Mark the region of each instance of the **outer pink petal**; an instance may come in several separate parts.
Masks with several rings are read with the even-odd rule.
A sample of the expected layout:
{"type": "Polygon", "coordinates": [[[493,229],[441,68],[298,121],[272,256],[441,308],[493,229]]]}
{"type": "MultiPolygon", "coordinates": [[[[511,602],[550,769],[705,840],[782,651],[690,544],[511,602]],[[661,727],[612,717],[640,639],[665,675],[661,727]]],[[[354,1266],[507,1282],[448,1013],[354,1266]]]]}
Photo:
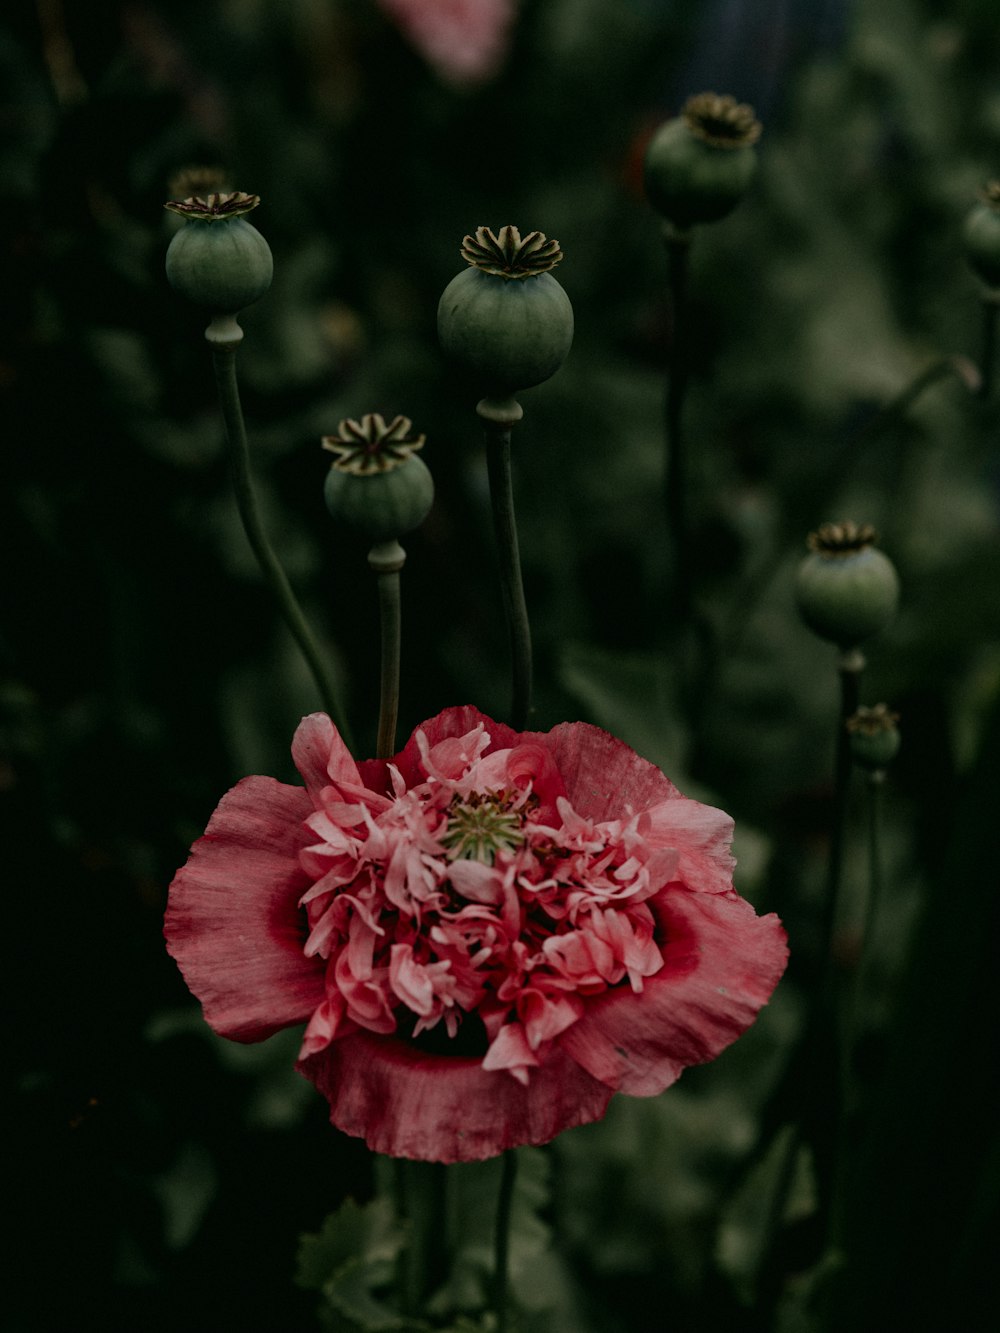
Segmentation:
{"type": "Polygon", "coordinates": [[[323,788],[330,786],[331,781],[343,781],[353,785],[362,785],[358,769],[337,728],[325,713],[314,713],[303,718],[295,732],[292,744],[293,760],[306,785],[314,804],[318,804],[316,799],[323,788]]]}
{"type": "Polygon", "coordinates": [[[606,1110],[612,1092],[556,1048],[550,1050],[543,1065],[533,1070],[527,1088],[506,1073],[484,1071],[479,1060],[427,1055],[401,1040],[360,1032],[342,1037],[321,1052],[300,1062],[297,1067],[329,1100],[331,1122],[346,1133],[363,1138],[374,1151],[398,1157],[445,1162],[482,1160],[515,1146],[545,1143],[569,1127],[599,1119],[606,1110]]]}
{"type": "Polygon", "coordinates": [[[287,1026],[307,1019],[324,998],[323,961],[302,954],[308,925],[297,900],[311,881],[298,865],[298,851],[313,838],[302,822],[314,809],[307,792],[267,777],[255,776],[246,778],[224,796],[205,830],[171,884],[164,929],[168,950],[178,963],[190,989],[202,1002],[206,1020],[219,1034],[240,1041],[258,1041],[287,1026]]]}
{"type": "Polygon", "coordinates": [[[595,820],[617,819],[626,816],[626,806],[637,812],[679,795],[675,787],[656,766],[638,755],[622,741],[592,724],[576,722],[560,724],[547,734],[531,737],[542,742],[554,756],[566,787],[569,800],[580,815],[595,820]]]}
{"type": "Polygon", "coordinates": [[[752,907],[736,894],[712,895],[669,888],[657,908],[668,943],[663,947],[665,965],[659,974],[646,980],[641,995],[622,989],[588,1000],[584,1016],[555,1041],[589,1073],[614,1090],[638,1096],[656,1095],[676,1080],[684,1068],[713,1059],[749,1027],[778,982],[787,961],[786,935],[776,916],[757,917],[752,907]]]}

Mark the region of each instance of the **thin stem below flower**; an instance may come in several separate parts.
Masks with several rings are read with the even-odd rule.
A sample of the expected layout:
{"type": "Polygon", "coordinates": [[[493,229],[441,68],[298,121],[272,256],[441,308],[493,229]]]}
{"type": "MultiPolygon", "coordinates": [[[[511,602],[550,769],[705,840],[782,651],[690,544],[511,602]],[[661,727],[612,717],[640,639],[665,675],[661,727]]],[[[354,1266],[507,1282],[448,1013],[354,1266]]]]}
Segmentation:
{"type": "Polygon", "coordinates": [[[368,564],[377,575],[380,615],[381,648],[380,700],[376,758],[387,759],[394,755],[399,705],[401,642],[401,588],[400,572],[406,559],[405,550],[394,540],[374,545],[368,555],[368,564]]]}
{"type": "Polygon", "coordinates": [[[233,316],[213,318],[204,336],[211,346],[220,408],[224,421],[233,487],[244,530],[261,570],[277,601],[282,615],[310,670],[326,710],[337,726],[346,744],[351,745],[349,728],[338,702],[334,683],[304,614],[277,556],[266,535],[251,475],[248,445],[236,373],[236,352],[244,334],[233,316]]]}
{"type": "Polygon", "coordinates": [[[428,1295],[440,1285],[447,1273],[447,1168],[442,1163],[396,1159],[394,1165],[396,1208],[407,1232],[406,1244],[397,1271],[401,1307],[408,1317],[419,1314],[428,1295]]]}
{"type": "Polygon", "coordinates": [[[524,730],[530,710],[532,686],[532,646],[530,626],[523,588],[511,475],[511,429],[524,413],[515,400],[498,401],[485,399],[477,405],[477,412],[484,423],[488,471],[494,527],[498,551],[502,595],[509,638],[511,659],[512,693],[510,725],[516,730],[524,730]]]}
{"type": "Polygon", "coordinates": [[[516,1151],[508,1150],[501,1156],[502,1171],[498,1195],[494,1239],[495,1266],[494,1277],[494,1303],[497,1322],[496,1333],[508,1333],[508,1281],[510,1228],[512,1205],[518,1162],[516,1151]]]}

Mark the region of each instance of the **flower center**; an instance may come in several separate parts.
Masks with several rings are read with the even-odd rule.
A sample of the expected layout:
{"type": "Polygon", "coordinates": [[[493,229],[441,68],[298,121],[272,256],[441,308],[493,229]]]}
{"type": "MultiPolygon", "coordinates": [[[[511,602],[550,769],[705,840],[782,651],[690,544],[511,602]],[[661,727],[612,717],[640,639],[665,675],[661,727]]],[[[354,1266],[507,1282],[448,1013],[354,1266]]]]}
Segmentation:
{"type": "Polygon", "coordinates": [[[510,809],[507,794],[503,792],[473,792],[463,798],[456,796],[449,805],[447,812],[447,829],[439,841],[448,850],[449,860],[469,859],[492,865],[498,851],[512,852],[524,842],[523,821],[521,814],[510,809]]]}

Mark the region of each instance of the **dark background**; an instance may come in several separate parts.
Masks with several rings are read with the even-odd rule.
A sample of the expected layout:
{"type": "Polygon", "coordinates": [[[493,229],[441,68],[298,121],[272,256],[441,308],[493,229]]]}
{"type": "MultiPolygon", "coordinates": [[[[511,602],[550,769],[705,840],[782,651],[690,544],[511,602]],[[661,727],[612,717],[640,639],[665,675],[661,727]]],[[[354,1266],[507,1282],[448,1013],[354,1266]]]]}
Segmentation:
{"type": "MultiPolygon", "coordinates": [[[[475,404],[440,359],[433,320],[465,231],[512,222],[559,237],[578,333],[566,367],[528,395],[515,437],[515,481],[537,660],[535,727],[583,717],[616,732],[688,790],[736,815],[741,893],[786,919],[793,947],[788,979],[751,1038],[655,1103],[629,1104],[556,1145],[568,1184],[554,1210],[564,1265],[597,1329],[742,1327],[739,1244],[743,1213],[724,1202],[815,970],[836,691],[832,650],[810,638],[795,616],[790,583],[806,532],[825,518],[875,522],[904,582],[902,614],[871,650],[865,702],[886,698],[903,714],[904,745],[887,796],[887,880],[869,1008],[872,1105],[864,1142],[852,1328],[990,1327],[998,1183],[995,979],[1000,643],[997,410],[948,374],[902,413],[875,415],[941,354],[980,355],[980,288],[960,256],[960,222],[1000,164],[999,22],[993,1],[524,0],[502,60],[477,83],[450,80],[369,0],[301,0],[283,5],[43,0],[6,7],[0,25],[0,506],[0,758],[12,1181],[7,1207],[17,1238],[0,1314],[9,1329],[312,1329],[315,1297],[292,1286],[296,1241],[344,1198],[372,1191],[366,1151],[329,1128],[323,1103],[291,1071],[295,1034],[253,1049],[230,1046],[208,1032],[161,942],[166,886],[224,790],[248,771],[292,779],[288,747],[297,718],[319,704],[255,569],[231,503],[202,318],[183,308],[163,279],[170,179],[190,164],[221,165],[233,186],[263,197],[254,219],[276,257],[273,290],[243,317],[242,394],[269,531],[334,663],[363,754],[373,751],[378,665],[376,606],[363,548],[325,515],[320,438],[346,416],[403,412],[424,432],[438,499],[425,527],[405,541],[403,734],[446,705],[470,702],[499,717],[506,707],[506,653],[475,404]],[[695,239],[688,426],[696,599],[717,646],[697,713],[663,644],[673,641],[660,494],[663,372],[672,333],[659,225],[641,199],[641,153],[652,128],[704,87],[752,101],[764,123],[758,180],[740,210],[695,239]]],[[[857,839],[849,858],[848,917],[856,920],[865,864],[857,839]]]]}

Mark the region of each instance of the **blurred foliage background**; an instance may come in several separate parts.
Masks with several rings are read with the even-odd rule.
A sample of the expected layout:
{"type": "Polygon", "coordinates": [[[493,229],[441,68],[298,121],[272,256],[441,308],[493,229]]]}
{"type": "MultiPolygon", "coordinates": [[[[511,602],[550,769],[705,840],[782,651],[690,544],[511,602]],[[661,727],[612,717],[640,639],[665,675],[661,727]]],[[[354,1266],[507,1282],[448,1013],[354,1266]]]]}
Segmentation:
{"type": "MultiPolygon", "coordinates": [[[[754,1158],[763,1112],[816,970],[836,698],[834,659],[797,621],[790,583],[808,529],[845,516],[875,523],[904,583],[899,621],[872,648],[864,701],[888,700],[903,716],[904,744],[887,793],[887,888],[865,1013],[870,1105],[855,1212],[851,1329],[993,1327],[999,1172],[995,992],[1000,718],[1000,476],[996,404],[947,375],[902,412],[877,414],[939,355],[980,356],[980,289],[960,257],[959,227],[983,183],[1000,173],[999,22],[993,0],[522,0],[497,51],[472,77],[425,51],[376,0],[93,0],[8,4],[0,20],[2,528],[6,547],[0,639],[0,781],[4,826],[12,1218],[19,1238],[0,1308],[9,1329],[314,1329],[315,1296],[292,1285],[298,1237],[344,1199],[371,1197],[372,1167],[362,1146],[329,1129],[323,1103],[292,1071],[295,1033],[246,1049],[213,1038],[161,944],[166,886],[224,790],[248,771],[292,779],[288,740],[317,698],[260,581],[230,500],[203,321],[180,306],[162,276],[172,179],[202,163],[264,201],[254,218],[276,256],[273,291],[245,315],[240,367],[253,456],[271,534],[334,662],[364,754],[374,748],[378,616],[363,547],[332,527],[323,506],[321,437],[347,415],[404,412],[424,431],[438,498],[426,526],[406,542],[402,731],[455,702],[505,713],[506,651],[475,402],[440,360],[434,312],[467,230],[511,222],[559,237],[578,336],[564,370],[527,396],[514,444],[522,554],[537,653],[536,727],[581,717],[612,729],[689,791],[736,816],[739,890],[788,924],[793,962],[773,1004],[743,1042],[654,1102],[616,1101],[606,1122],[567,1133],[550,1154],[552,1330],[755,1329],[753,1247],[769,1161],[754,1158]],[[641,153],[652,128],[703,87],[751,100],[764,123],[758,182],[734,216],[699,233],[693,252],[692,383],[687,405],[697,602],[715,648],[694,702],[671,655],[661,491],[663,373],[671,332],[660,228],[641,198],[641,153]]],[[[781,1328],[797,1329],[795,1275],[809,1266],[807,1162],[781,1248],[781,1328]]],[[[855,957],[864,860],[856,837],[848,864],[844,965],[855,957]]]]}

